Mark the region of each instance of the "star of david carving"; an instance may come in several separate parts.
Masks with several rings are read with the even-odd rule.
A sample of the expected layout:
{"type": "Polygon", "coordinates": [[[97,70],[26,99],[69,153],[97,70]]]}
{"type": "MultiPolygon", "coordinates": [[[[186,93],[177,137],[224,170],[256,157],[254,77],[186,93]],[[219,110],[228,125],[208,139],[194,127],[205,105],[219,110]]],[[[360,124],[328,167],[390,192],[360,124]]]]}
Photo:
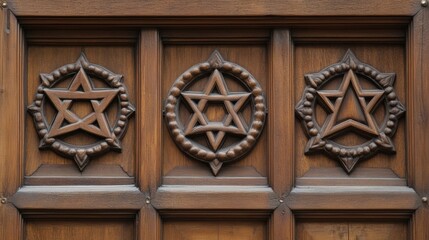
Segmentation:
{"type": "Polygon", "coordinates": [[[48,137],[54,137],[65,134],[74,132],[80,129],[95,135],[106,138],[112,137],[112,131],[109,126],[108,121],[104,112],[111,102],[117,95],[120,89],[96,90],[92,87],[88,77],[84,71],[80,69],[67,90],[61,90],[45,89],[44,91],[54,105],[58,112],[52,125],[48,133],[48,137]],[[70,107],[74,100],[89,100],[94,111],[81,119],[81,118],[70,110],[70,107]],[[62,125],[65,120],[70,124],[62,125]],[[79,91],[80,86],[84,91],[79,91]],[[92,124],[96,122],[98,126],[92,124]]]}
{"type": "Polygon", "coordinates": [[[218,51],[214,51],[207,61],[195,65],[180,75],[173,84],[167,96],[164,114],[168,129],[172,138],[181,150],[192,158],[209,163],[213,174],[217,175],[224,163],[238,160],[250,151],[255,144],[263,129],[265,123],[266,109],[265,100],[262,89],[257,81],[247,70],[236,64],[224,60],[218,51]],[[207,110],[210,106],[221,103],[225,111],[222,121],[207,118],[207,110]],[[229,92],[225,78],[226,74],[229,81],[234,81],[245,87],[242,92],[229,92]],[[202,91],[191,91],[187,89],[195,81],[205,81],[202,91]],[[190,118],[181,120],[181,104],[185,105],[190,111],[190,118]],[[249,124],[244,118],[241,112],[245,106],[250,106],[251,111],[249,124]],[[204,136],[207,140],[207,145],[194,140],[199,136],[204,136]]]}
{"type": "Polygon", "coordinates": [[[181,94],[194,112],[184,131],[186,137],[193,134],[205,133],[213,150],[217,151],[219,147],[224,139],[226,133],[229,133],[239,135],[246,135],[247,129],[245,122],[239,117],[238,112],[242,107],[251,93],[231,93],[228,91],[226,83],[221,73],[216,69],[212,74],[203,92],[202,93],[184,92],[181,94]],[[204,110],[210,102],[223,102],[228,113],[222,122],[210,122],[204,114],[204,110]],[[213,93],[214,88],[218,88],[219,93],[213,93]],[[198,100],[198,104],[194,102],[198,100]],[[232,122],[235,125],[231,125],[232,122]]]}
{"type": "Polygon", "coordinates": [[[126,132],[128,120],[136,109],[130,102],[127,90],[123,82],[123,76],[112,72],[104,67],[90,63],[83,53],[75,63],[65,65],[55,70],[48,74],[39,74],[42,84],[38,87],[35,100],[28,108],[29,113],[32,115],[40,141],[39,149],[51,149],[62,156],[73,158],[81,171],[88,165],[90,156],[98,156],[111,150],[120,152],[122,148],[120,140],[126,132]],[[84,132],[94,136],[97,140],[94,143],[86,145],[75,145],[67,142],[63,139],[67,135],[80,132],[84,132]],[[92,111],[83,117],[79,117],[76,113],[72,111],[72,104],[77,101],[88,101],[91,105],[92,111]],[[107,108],[111,105],[114,100],[118,102],[118,114],[113,126],[110,125],[106,114],[107,108]],[[44,110],[43,110],[47,101],[50,101],[57,112],[51,124],[47,121],[44,110]],[[93,88],[91,76],[105,82],[110,88],[93,88]],[[72,77],[71,82],[67,88],[52,88],[58,83],[70,78],[72,77]]]}
{"type": "Polygon", "coordinates": [[[393,87],[395,73],[382,73],[373,67],[358,60],[351,50],[348,50],[341,61],[327,67],[319,72],[304,75],[308,86],[304,89],[302,98],[296,107],[297,116],[301,119],[309,139],[304,153],[311,153],[322,151],[339,160],[349,174],[360,159],[369,158],[380,151],[387,153],[396,153],[392,138],[397,128],[399,118],[405,113],[405,108],[397,97],[393,87]],[[342,135],[347,137],[351,130],[368,140],[360,145],[353,145],[347,146],[336,142],[336,137],[342,135]],[[385,120],[379,126],[372,115],[379,104],[385,104],[385,120]],[[328,115],[320,127],[315,117],[315,107],[319,104],[326,109],[328,115]],[[331,90],[324,89],[328,82],[339,77],[343,77],[338,89],[331,90]],[[364,89],[361,85],[360,77],[372,82],[375,87],[371,89],[364,89]]]}

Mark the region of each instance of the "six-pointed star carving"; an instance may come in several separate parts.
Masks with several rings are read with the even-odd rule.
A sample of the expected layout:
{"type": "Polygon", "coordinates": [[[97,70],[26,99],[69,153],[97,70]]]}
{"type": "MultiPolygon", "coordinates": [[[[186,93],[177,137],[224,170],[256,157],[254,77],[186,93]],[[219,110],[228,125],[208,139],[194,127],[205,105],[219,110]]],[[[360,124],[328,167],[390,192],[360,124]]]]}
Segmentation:
{"type": "Polygon", "coordinates": [[[82,68],[75,76],[67,90],[49,89],[44,90],[58,112],[48,133],[49,138],[73,132],[80,129],[92,134],[106,138],[111,137],[112,133],[106,117],[104,111],[118,93],[119,89],[99,90],[95,90],[91,85],[88,77],[82,68]],[[73,100],[89,100],[94,111],[90,113],[83,118],[81,118],[71,111],[70,108],[73,100]],[[65,121],[69,123],[62,126],[62,125],[65,121]],[[97,122],[98,126],[94,125],[93,122],[97,122]],[[84,91],[79,91],[80,86],[84,91]]]}
{"type": "Polygon", "coordinates": [[[351,69],[345,75],[340,87],[338,90],[329,90],[317,91],[324,105],[326,105],[331,113],[327,118],[324,125],[321,130],[321,136],[322,138],[331,136],[344,130],[351,127],[370,135],[375,136],[379,136],[379,131],[377,126],[371,115],[371,112],[377,104],[385,92],[381,90],[363,90],[360,85],[357,77],[351,69]],[[344,109],[344,104],[347,104],[348,115],[346,117],[344,121],[339,121],[338,117],[344,109]],[[344,102],[347,97],[349,98],[350,102],[346,103],[344,102]],[[331,101],[332,98],[336,98],[334,104],[331,101]],[[367,103],[365,98],[370,98],[369,102],[367,103]],[[348,96],[348,94],[353,94],[353,96],[348,96]]]}
{"type": "Polygon", "coordinates": [[[188,92],[183,92],[182,95],[193,111],[194,112],[184,131],[185,136],[195,134],[206,133],[206,135],[212,148],[216,151],[222,143],[226,133],[230,133],[238,135],[246,135],[246,125],[238,115],[238,111],[241,109],[251,93],[241,92],[229,93],[226,83],[221,73],[216,69],[211,75],[207,84],[202,93],[188,92]],[[222,122],[210,122],[204,113],[204,111],[208,102],[223,102],[228,113],[222,122]],[[214,93],[213,91],[216,87],[219,93],[214,93]],[[234,126],[230,124],[234,122],[234,126]],[[215,132],[219,132],[216,135],[215,132]]]}

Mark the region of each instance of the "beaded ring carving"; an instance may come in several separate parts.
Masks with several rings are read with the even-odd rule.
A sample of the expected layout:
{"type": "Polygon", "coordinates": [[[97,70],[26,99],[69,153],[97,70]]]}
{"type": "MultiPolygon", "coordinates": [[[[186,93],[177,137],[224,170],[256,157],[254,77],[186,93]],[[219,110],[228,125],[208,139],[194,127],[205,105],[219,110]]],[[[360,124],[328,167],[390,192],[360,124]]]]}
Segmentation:
{"type": "Polygon", "coordinates": [[[341,61],[327,67],[319,72],[305,75],[307,85],[300,101],[296,107],[296,113],[301,120],[309,140],[305,149],[306,153],[322,151],[339,160],[346,171],[350,173],[359,159],[368,158],[380,151],[388,153],[395,153],[395,148],[391,138],[397,129],[399,118],[405,113],[405,108],[398,99],[393,87],[395,73],[382,73],[370,65],[360,62],[349,49],[341,61]],[[352,131],[364,137],[366,141],[358,145],[349,145],[339,144],[336,140],[337,136],[346,135],[352,131]],[[379,127],[372,113],[373,113],[379,104],[384,104],[385,109],[384,118],[379,127]],[[315,107],[319,104],[327,111],[327,116],[322,126],[317,122],[315,107]],[[339,77],[343,77],[339,89],[326,89],[326,84],[339,77]],[[362,81],[369,81],[373,86],[372,88],[362,87],[362,81]]]}
{"type": "Polygon", "coordinates": [[[164,112],[167,126],[172,138],[179,148],[189,156],[198,160],[209,163],[213,174],[217,175],[223,163],[236,160],[248,153],[255,144],[263,129],[265,123],[266,113],[265,98],[261,87],[254,77],[246,70],[238,65],[224,60],[218,51],[214,51],[207,61],[196,65],[184,72],[173,84],[167,96],[164,112]],[[213,103],[221,103],[225,111],[222,121],[213,121],[206,116],[206,109],[213,103]],[[229,91],[225,76],[242,85],[245,91],[235,92],[229,91]],[[208,79],[204,84],[204,89],[198,91],[187,89],[196,82],[208,77],[208,79]],[[248,124],[240,112],[249,103],[251,109],[250,124],[248,124]],[[180,118],[180,110],[182,104],[189,109],[190,115],[186,120],[180,118]],[[226,145],[225,140],[229,136],[235,136],[234,141],[226,145]],[[194,137],[203,136],[205,139],[204,143],[196,141],[194,137]]]}
{"type": "Polygon", "coordinates": [[[39,74],[42,84],[38,87],[35,99],[32,104],[28,106],[27,110],[32,115],[37,132],[40,139],[39,149],[51,149],[62,156],[74,159],[81,172],[88,163],[90,157],[101,155],[111,150],[120,152],[122,149],[120,140],[124,136],[128,124],[128,120],[135,110],[134,106],[131,104],[127,90],[123,82],[123,76],[112,72],[104,67],[90,63],[82,52],[79,59],[74,63],[65,65],[55,70],[48,74],[39,74]],[[69,143],[61,137],[76,133],[77,132],[84,132],[96,138],[96,141],[87,145],[77,145],[69,143]],[[90,103],[93,111],[82,118],[72,110],[73,101],[82,101],[90,103]],[[117,115],[113,125],[110,124],[105,112],[115,98],[118,102],[117,115]],[[45,112],[47,101],[50,101],[57,112],[52,122],[48,122],[45,112]],[[94,88],[91,77],[97,78],[105,83],[110,88],[94,88]],[[68,88],[55,88],[56,84],[68,79],[71,77],[73,78],[68,88]]]}

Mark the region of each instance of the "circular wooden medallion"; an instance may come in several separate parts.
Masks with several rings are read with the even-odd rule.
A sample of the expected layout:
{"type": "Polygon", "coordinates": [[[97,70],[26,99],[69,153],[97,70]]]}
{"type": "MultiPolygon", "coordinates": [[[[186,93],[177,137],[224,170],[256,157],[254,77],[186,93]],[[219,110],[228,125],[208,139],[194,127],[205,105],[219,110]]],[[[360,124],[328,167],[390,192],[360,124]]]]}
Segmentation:
{"type": "Polygon", "coordinates": [[[36,129],[40,138],[40,149],[48,148],[63,156],[73,158],[81,171],[85,168],[89,161],[89,157],[100,155],[110,150],[121,151],[121,144],[120,140],[126,131],[128,119],[135,110],[134,106],[130,103],[128,92],[123,82],[123,76],[114,73],[103,67],[88,62],[83,53],[76,63],[68,64],[61,67],[48,74],[40,74],[42,84],[38,87],[35,99],[32,104],[28,106],[28,110],[32,115],[36,129]],[[69,143],[65,138],[66,136],[78,133],[90,134],[96,140],[90,144],[80,145],[69,143]],[[72,108],[73,102],[88,102],[92,111],[82,117],[75,113],[72,108]],[[115,117],[114,124],[110,124],[106,114],[106,110],[115,100],[117,101],[117,116],[115,117]],[[46,114],[45,114],[48,101],[53,107],[56,114],[52,121],[48,121],[46,114]],[[104,82],[109,88],[94,88],[91,77],[104,82]],[[56,87],[56,85],[70,78],[72,78],[68,88],[62,88],[56,87]]]}
{"type": "Polygon", "coordinates": [[[248,153],[255,144],[264,127],[266,115],[266,107],[264,94],[258,82],[248,71],[236,64],[223,60],[219,52],[215,51],[207,61],[196,65],[184,72],[173,84],[168,94],[165,104],[165,118],[170,134],[175,142],[183,152],[195,159],[209,163],[214,175],[218,173],[223,163],[236,160],[248,153]],[[223,110],[216,112],[221,117],[215,120],[208,117],[208,108],[220,104],[223,110]],[[230,91],[228,85],[231,81],[242,87],[240,91],[230,91]],[[200,88],[196,90],[191,88],[198,81],[200,88]],[[189,112],[187,117],[182,116],[189,112]],[[200,140],[202,135],[205,140],[200,140]],[[228,83],[225,78],[230,79],[228,83]]]}
{"type": "Polygon", "coordinates": [[[329,155],[339,159],[346,171],[350,173],[359,159],[368,158],[380,151],[388,153],[394,153],[395,149],[391,139],[397,128],[399,119],[406,110],[398,99],[393,87],[395,73],[382,73],[370,65],[360,62],[349,49],[341,61],[327,67],[319,72],[305,75],[307,86],[304,91],[302,98],[296,107],[297,116],[301,118],[305,130],[310,139],[306,147],[306,153],[324,151],[329,155]],[[338,137],[347,137],[351,134],[356,134],[365,139],[361,144],[355,145],[339,144],[338,137]],[[322,124],[318,123],[316,114],[319,105],[327,112],[322,124]],[[374,112],[380,105],[384,107],[383,119],[377,122],[374,116],[374,112]],[[337,87],[329,87],[331,82],[336,80],[340,80],[337,87]]]}

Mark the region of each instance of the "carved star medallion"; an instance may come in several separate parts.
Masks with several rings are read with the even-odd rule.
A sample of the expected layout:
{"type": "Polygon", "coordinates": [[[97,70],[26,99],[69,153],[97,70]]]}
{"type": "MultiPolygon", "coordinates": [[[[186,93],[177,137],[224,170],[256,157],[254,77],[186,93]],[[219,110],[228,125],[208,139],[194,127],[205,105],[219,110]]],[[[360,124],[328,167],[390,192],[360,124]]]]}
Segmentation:
{"type": "Polygon", "coordinates": [[[76,130],[81,129],[87,132],[101,137],[108,138],[112,137],[113,133],[109,126],[108,121],[104,112],[108,105],[112,102],[113,98],[117,96],[119,89],[105,90],[94,90],[90,83],[89,79],[83,69],[80,69],[67,90],[61,90],[45,89],[44,91],[55,107],[58,111],[54,121],[47,135],[48,137],[54,137],[76,131],[76,130]],[[82,99],[90,101],[94,111],[83,118],[81,118],[70,110],[70,106],[72,105],[74,100],[82,100],[82,99]],[[61,125],[65,122],[69,122],[65,126],[61,125]],[[77,90],[82,87],[83,91],[77,90]],[[96,121],[97,125],[94,124],[96,121]]]}
{"type": "Polygon", "coordinates": [[[209,163],[214,175],[218,173],[224,162],[234,161],[248,153],[255,144],[264,126],[266,105],[262,90],[258,83],[250,73],[236,64],[224,60],[218,51],[214,51],[207,61],[196,65],[184,72],[174,83],[168,95],[165,106],[165,117],[169,131],[173,139],[182,151],[195,159],[209,163]],[[207,108],[216,103],[221,103],[226,111],[221,121],[210,120],[207,116],[207,108]],[[234,92],[228,91],[228,85],[225,79],[225,75],[242,85],[249,91],[234,92]],[[251,104],[251,122],[249,126],[239,113],[247,103],[251,104]],[[201,81],[203,77],[208,77],[201,91],[193,91],[186,89],[195,81],[201,81]],[[181,102],[189,107],[191,114],[188,121],[182,121],[180,107],[181,102]],[[207,147],[195,140],[194,136],[204,136],[207,140],[207,147]],[[242,139],[225,146],[225,139],[231,136],[242,139]]]}
{"type": "Polygon", "coordinates": [[[385,92],[381,90],[362,90],[357,77],[351,69],[345,75],[339,90],[321,90],[317,92],[323,102],[332,114],[329,115],[326,120],[326,124],[322,128],[320,134],[322,138],[328,137],[337,133],[340,133],[350,128],[355,128],[360,133],[364,133],[375,136],[379,134],[378,128],[371,115],[371,112],[385,92]],[[349,116],[346,116],[345,120],[340,122],[338,118],[342,111],[346,111],[346,110],[350,111],[349,116]],[[345,100],[348,94],[353,96],[349,97],[351,103],[347,104],[349,106],[343,106],[346,105],[345,100]],[[372,99],[366,104],[366,98],[370,97],[372,99]],[[335,102],[333,105],[330,99],[335,98],[335,102]]]}
{"type": "Polygon", "coordinates": [[[225,133],[229,133],[246,136],[247,130],[246,123],[239,117],[238,112],[242,107],[251,93],[229,93],[225,80],[219,71],[215,69],[210,78],[203,92],[202,93],[184,92],[181,94],[194,112],[187,126],[184,131],[185,136],[201,133],[205,133],[213,150],[217,150],[221,144],[225,136],[225,133]],[[210,122],[203,112],[209,102],[219,102],[223,102],[223,103],[228,113],[223,122],[210,122]],[[216,88],[217,88],[220,94],[211,92],[216,88]],[[197,99],[198,104],[194,103],[197,99]],[[234,122],[234,126],[230,124],[234,122]]]}
{"type": "Polygon", "coordinates": [[[121,151],[121,144],[120,140],[126,132],[128,119],[134,111],[134,106],[130,103],[127,91],[123,83],[123,77],[103,67],[88,62],[83,52],[75,64],[68,64],[55,70],[49,74],[39,74],[42,82],[37,91],[36,98],[32,104],[28,107],[28,111],[32,114],[38,135],[41,139],[39,149],[51,149],[63,156],[73,158],[81,171],[85,168],[89,161],[89,156],[98,156],[110,150],[121,151]],[[66,142],[63,137],[72,134],[82,132],[90,134],[99,139],[92,144],[86,145],[76,145],[66,142]],[[88,101],[91,105],[92,111],[85,116],[81,117],[72,110],[73,103],[78,101],[88,101]],[[107,108],[111,105],[114,100],[118,101],[118,115],[113,126],[109,123],[106,113],[107,108]],[[51,102],[57,112],[51,124],[47,121],[44,111],[47,100],[51,102]],[[111,88],[97,88],[93,87],[91,76],[105,82],[111,88]],[[71,76],[73,76],[68,88],[52,88],[58,83],[66,80],[71,76]]]}
{"type": "Polygon", "coordinates": [[[380,151],[388,153],[394,153],[395,149],[391,139],[397,128],[398,121],[405,111],[404,107],[398,99],[393,88],[395,73],[381,73],[373,67],[358,60],[349,49],[340,63],[331,65],[317,73],[307,74],[305,78],[308,85],[305,89],[301,100],[296,107],[297,116],[301,118],[307,134],[310,138],[306,147],[306,153],[322,151],[340,160],[345,170],[351,172],[356,163],[361,159],[368,158],[380,151]],[[335,141],[337,136],[347,136],[352,131],[364,137],[367,141],[359,145],[346,146],[335,141]],[[386,110],[384,122],[379,126],[373,116],[374,111],[379,104],[384,104],[386,110]],[[315,117],[315,108],[319,103],[328,113],[321,127],[315,117]],[[324,89],[328,82],[338,78],[343,77],[339,89],[324,89]],[[362,88],[360,78],[371,81],[375,87],[371,89],[362,88]]]}

